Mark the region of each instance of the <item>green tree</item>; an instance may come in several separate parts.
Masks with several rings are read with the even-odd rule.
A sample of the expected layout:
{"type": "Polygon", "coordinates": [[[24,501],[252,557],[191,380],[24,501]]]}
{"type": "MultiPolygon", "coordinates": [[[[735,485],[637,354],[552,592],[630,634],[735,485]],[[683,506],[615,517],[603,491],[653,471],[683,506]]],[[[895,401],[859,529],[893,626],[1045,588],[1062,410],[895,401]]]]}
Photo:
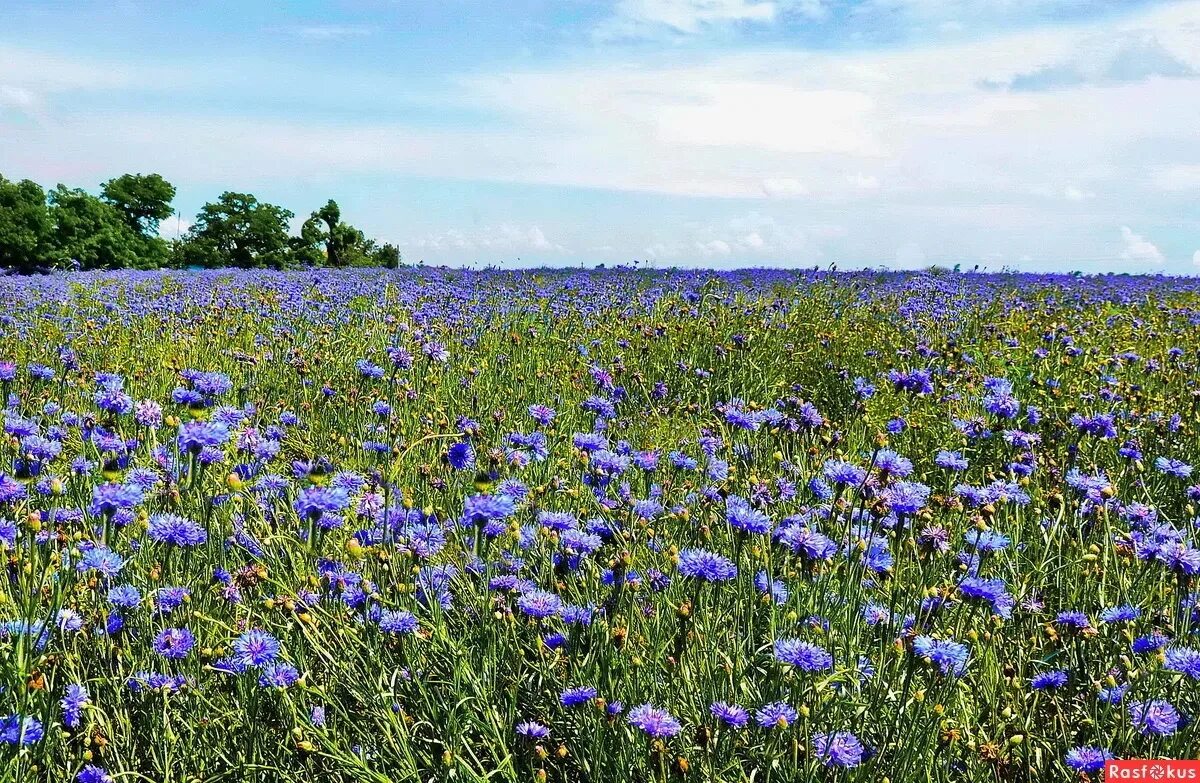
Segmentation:
{"type": "Polygon", "coordinates": [[[340,206],[331,199],[321,208],[313,212],[301,229],[301,243],[308,247],[323,247],[323,262],[332,267],[357,266],[371,264],[370,255],[373,245],[360,230],[341,221],[340,206]]]}
{"type": "Polygon", "coordinates": [[[165,264],[170,254],[170,246],[158,233],[160,222],[173,214],[172,202],[176,194],[176,188],[159,174],[125,174],[101,184],[102,199],[119,211],[129,229],[137,235],[135,265],[141,268],[155,268],[165,264]]]}
{"type": "Polygon", "coordinates": [[[101,184],[102,199],[120,211],[126,223],[133,231],[148,237],[157,235],[159,223],[173,214],[171,204],[176,194],[176,188],[158,174],[125,174],[101,184]]]}
{"type": "Polygon", "coordinates": [[[243,268],[267,266],[282,268],[292,261],[292,246],[288,232],[288,223],[295,214],[281,207],[260,202],[251,194],[224,192],[215,203],[208,203],[200,210],[192,227],[181,245],[181,257],[184,264],[208,267],[231,266],[243,268]]]}
{"type": "Polygon", "coordinates": [[[401,263],[401,256],[398,246],[386,243],[375,248],[372,253],[372,259],[376,265],[390,269],[395,269],[399,267],[401,263]]]}
{"type": "Polygon", "coordinates": [[[61,184],[49,193],[50,213],[53,221],[56,255],[60,265],[88,269],[111,269],[142,265],[139,253],[143,248],[144,238],[129,227],[120,211],[111,204],[80,189],[70,189],[61,184]]]}
{"type": "Polygon", "coordinates": [[[13,183],[0,175],[0,267],[10,268],[23,273],[31,273],[52,265],[55,259],[54,226],[44,191],[38,184],[28,180],[13,183]]]}

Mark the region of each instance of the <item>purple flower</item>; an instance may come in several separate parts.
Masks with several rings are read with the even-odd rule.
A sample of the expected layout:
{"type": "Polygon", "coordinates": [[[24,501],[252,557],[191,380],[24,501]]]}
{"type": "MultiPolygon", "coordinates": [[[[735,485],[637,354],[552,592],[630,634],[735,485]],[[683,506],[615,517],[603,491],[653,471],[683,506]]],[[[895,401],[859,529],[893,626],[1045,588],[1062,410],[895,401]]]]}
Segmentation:
{"type": "Polygon", "coordinates": [[[749,720],[749,711],[740,705],[723,702],[714,702],[709,709],[712,715],[731,727],[738,728],[744,727],[749,720]]]}
{"type": "Polygon", "coordinates": [[[1144,735],[1154,735],[1165,736],[1173,734],[1181,724],[1181,716],[1174,706],[1170,702],[1163,700],[1153,700],[1146,702],[1135,702],[1129,705],[1129,715],[1134,726],[1144,735]]]}
{"type": "Polygon", "coordinates": [[[682,727],[678,720],[667,711],[663,709],[656,708],[647,703],[633,708],[628,713],[627,720],[629,724],[656,738],[665,738],[674,736],[680,732],[682,727]]]}
{"type": "Polygon", "coordinates": [[[780,701],[767,704],[755,711],[755,719],[762,728],[786,728],[798,719],[798,712],[786,702],[780,701]]]}
{"type": "Polygon", "coordinates": [[[774,642],[774,654],[777,660],[794,666],[805,671],[813,672],[826,670],[832,668],[833,659],[830,653],[820,646],[797,639],[780,639],[774,642]]]}
{"type": "Polygon", "coordinates": [[[860,741],[852,732],[839,732],[829,733],[819,732],[813,735],[813,746],[816,757],[826,766],[852,768],[857,766],[863,761],[864,749],[860,741]]]}
{"type": "Polygon", "coordinates": [[[192,632],[186,628],[168,628],[160,632],[156,637],[153,644],[154,651],[165,658],[174,659],[182,659],[187,657],[195,642],[192,632]]]}

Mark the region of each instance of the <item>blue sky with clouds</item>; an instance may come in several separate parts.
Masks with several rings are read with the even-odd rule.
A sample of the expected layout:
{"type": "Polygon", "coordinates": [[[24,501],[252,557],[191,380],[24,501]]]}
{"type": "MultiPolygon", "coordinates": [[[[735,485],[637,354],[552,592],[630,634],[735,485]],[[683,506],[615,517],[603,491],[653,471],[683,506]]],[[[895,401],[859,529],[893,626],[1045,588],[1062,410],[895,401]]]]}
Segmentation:
{"type": "Polygon", "coordinates": [[[1200,1],[1063,0],[529,0],[374,0],[166,3],[149,0],[7,0],[0,5],[0,174],[92,187],[123,171],[159,171],[179,186],[177,231],[202,203],[225,189],[245,190],[304,215],[332,195],[352,222],[401,248],[406,260],[453,264],[608,264],[642,260],[661,266],[826,265],[915,267],[934,263],[1044,270],[1200,272],[1200,1]]]}

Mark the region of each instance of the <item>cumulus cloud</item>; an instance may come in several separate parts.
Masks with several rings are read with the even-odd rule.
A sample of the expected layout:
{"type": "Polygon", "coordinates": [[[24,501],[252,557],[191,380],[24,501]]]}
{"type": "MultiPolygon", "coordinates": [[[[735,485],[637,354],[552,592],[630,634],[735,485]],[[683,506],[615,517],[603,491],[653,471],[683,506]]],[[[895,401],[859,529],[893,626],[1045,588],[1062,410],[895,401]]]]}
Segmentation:
{"type": "Polygon", "coordinates": [[[1164,260],[1164,256],[1158,247],[1153,243],[1127,226],[1121,226],[1122,247],[1121,256],[1123,260],[1149,264],[1161,264],[1164,260]]]}
{"type": "Polygon", "coordinates": [[[541,227],[536,225],[524,226],[508,223],[502,223],[494,226],[487,226],[468,232],[452,229],[440,233],[423,236],[404,244],[418,250],[435,252],[454,251],[491,251],[524,252],[533,251],[558,255],[570,253],[565,246],[549,240],[541,227]]]}
{"type": "Polygon", "coordinates": [[[1145,34],[1128,35],[1112,50],[1109,38],[1084,41],[1079,44],[1079,50],[1066,59],[1044,65],[1029,71],[1015,74],[1005,82],[984,80],[983,85],[991,87],[1004,86],[1013,91],[1035,92],[1077,87],[1086,85],[1109,86],[1140,82],[1156,77],[1174,79],[1193,79],[1200,76],[1200,71],[1163,45],[1156,36],[1145,34]]]}

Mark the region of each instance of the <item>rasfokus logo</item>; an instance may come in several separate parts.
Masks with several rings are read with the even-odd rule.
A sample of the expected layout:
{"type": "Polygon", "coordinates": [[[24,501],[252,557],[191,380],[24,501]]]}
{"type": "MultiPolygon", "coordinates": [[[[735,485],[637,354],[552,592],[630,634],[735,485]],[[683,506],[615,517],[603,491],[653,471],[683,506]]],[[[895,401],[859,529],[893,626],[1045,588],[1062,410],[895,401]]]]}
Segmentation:
{"type": "Polygon", "coordinates": [[[1107,761],[1104,768],[1104,778],[1107,783],[1118,781],[1200,781],[1200,760],[1179,760],[1128,759],[1107,761]]]}

